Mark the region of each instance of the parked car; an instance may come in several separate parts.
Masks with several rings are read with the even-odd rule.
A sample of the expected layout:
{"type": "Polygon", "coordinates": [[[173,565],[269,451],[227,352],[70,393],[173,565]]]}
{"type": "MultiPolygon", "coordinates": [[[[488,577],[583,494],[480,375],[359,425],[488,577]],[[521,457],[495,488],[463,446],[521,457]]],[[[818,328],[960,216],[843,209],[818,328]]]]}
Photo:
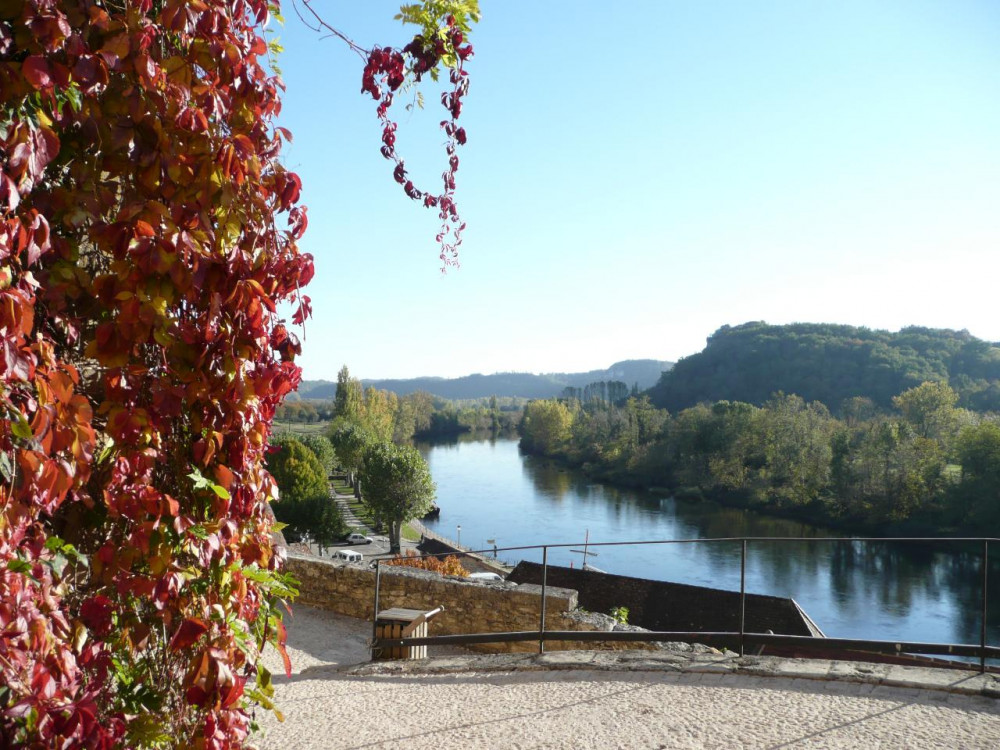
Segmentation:
{"type": "Polygon", "coordinates": [[[502,576],[496,573],[490,572],[475,572],[469,574],[468,578],[473,580],[494,581],[500,581],[504,580],[502,576]]]}
{"type": "Polygon", "coordinates": [[[346,540],[348,544],[370,544],[373,542],[372,538],[360,533],[352,533],[347,536],[346,540]]]}
{"type": "Polygon", "coordinates": [[[342,549],[336,551],[333,556],[336,559],[351,563],[361,563],[363,560],[363,555],[360,553],[353,550],[346,550],[342,549]]]}

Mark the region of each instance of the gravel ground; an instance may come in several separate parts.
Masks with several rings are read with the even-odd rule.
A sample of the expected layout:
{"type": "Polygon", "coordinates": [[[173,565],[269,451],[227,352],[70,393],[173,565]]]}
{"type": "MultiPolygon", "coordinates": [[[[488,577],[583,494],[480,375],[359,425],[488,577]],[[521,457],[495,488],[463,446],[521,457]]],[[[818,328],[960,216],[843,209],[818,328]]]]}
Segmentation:
{"type": "MultiPolygon", "coordinates": [[[[844,682],[716,674],[576,670],[540,672],[348,676],[337,668],[366,661],[371,624],[298,605],[288,629],[294,670],[292,678],[275,677],[277,702],[286,715],[285,723],[258,714],[263,730],[257,744],[261,749],[414,748],[768,748],[1000,748],[1000,701],[990,698],[844,682]]],[[[280,663],[272,653],[266,658],[277,675],[280,663]]]]}

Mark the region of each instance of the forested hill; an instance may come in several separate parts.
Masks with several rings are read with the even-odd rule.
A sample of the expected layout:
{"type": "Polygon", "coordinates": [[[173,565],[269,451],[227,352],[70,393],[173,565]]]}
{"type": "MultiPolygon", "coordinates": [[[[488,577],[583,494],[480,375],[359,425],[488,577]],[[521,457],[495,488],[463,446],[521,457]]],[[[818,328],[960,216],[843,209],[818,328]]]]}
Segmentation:
{"type": "MultiPolygon", "coordinates": [[[[528,373],[500,373],[489,375],[476,374],[452,379],[430,377],[396,380],[362,380],[363,384],[402,395],[422,391],[447,399],[465,399],[490,397],[555,398],[568,386],[582,388],[594,382],[607,381],[622,381],[629,387],[637,383],[640,390],[645,390],[657,383],[662,373],[671,366],[670,362],[647,360],[628,360],[616,363],[606,369],[579,373],[554,373],[537,375],[528,373]]],[[[336,382],[322,381],[303,381],[298,390],[299,398],[329,400],[335,398],[336,382]]]]}
{"type": "Polygon", "coordinates": [[[769,325],[763,322],[752,322],[737,326],[723,326],[710,337],[704,351],[678,361],[649,392],[654,405],[676,412],[700,402],[724,400],[761,404],[777,391],[796,394],[808,401],[820,401],[836,412],[845,398],[866,396],[882,407],[890,407],[892,397],[927,380],[945,380],[960,394],[960,405],[979,411],[1000,411],[1000,345],[977,339],[966,331],[959,331],[911,327],[895,332],[828,324],[769,325]]]}

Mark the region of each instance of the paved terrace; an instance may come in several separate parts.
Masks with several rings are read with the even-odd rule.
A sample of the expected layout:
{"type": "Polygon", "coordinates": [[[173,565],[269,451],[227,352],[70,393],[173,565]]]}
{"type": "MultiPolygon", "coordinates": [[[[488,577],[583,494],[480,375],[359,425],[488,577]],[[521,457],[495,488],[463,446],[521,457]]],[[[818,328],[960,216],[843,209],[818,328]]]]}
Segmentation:
{"type": "MultiPolygon", "coordinates": [[[[701,649],[652,652],[554,652],[543,655],[480,655],[449,649],[422,661],[369,663],[367,646],[372,624],[299,605],[287,629],[294,670],[291,679],[275,676],[277,702],[286,715],[284,724],[258,713],[264,731],[257,746],[276,749],[399,748],[716,748],[1000,748],[1000,677],[961,670],[943,670],[823,660],[788,660],[771,657],[736,657],[701,649]]],[[[282,672],[276,654],[265,655],[274,674],[282,672]]]]}

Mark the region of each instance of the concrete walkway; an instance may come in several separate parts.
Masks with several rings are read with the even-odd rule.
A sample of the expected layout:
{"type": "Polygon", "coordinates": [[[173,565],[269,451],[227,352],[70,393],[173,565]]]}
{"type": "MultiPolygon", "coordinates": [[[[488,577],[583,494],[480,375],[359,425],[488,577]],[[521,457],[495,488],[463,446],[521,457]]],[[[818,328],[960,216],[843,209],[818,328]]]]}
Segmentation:
{"type": "MultiPolygon", "coordinates": [[[[601,748],[980,748],[994,750],[1000,745],[1000,679],[971,672],[817,660],[786,660],[769,657],[739,658],[695,651],[633,652],[556,652],[544,655],[470,655],[455,649],[422,662],[366,663],[371,624],[298,605],[288,629],[294,672],[291,679],[275,676],[276,701],[287,717],[284,723],[257,713],[264,732],[257,743],[260,748],[601,748]]],[[[267,654],[270,669],[281,672],[276,655],[267,654]]]]}

